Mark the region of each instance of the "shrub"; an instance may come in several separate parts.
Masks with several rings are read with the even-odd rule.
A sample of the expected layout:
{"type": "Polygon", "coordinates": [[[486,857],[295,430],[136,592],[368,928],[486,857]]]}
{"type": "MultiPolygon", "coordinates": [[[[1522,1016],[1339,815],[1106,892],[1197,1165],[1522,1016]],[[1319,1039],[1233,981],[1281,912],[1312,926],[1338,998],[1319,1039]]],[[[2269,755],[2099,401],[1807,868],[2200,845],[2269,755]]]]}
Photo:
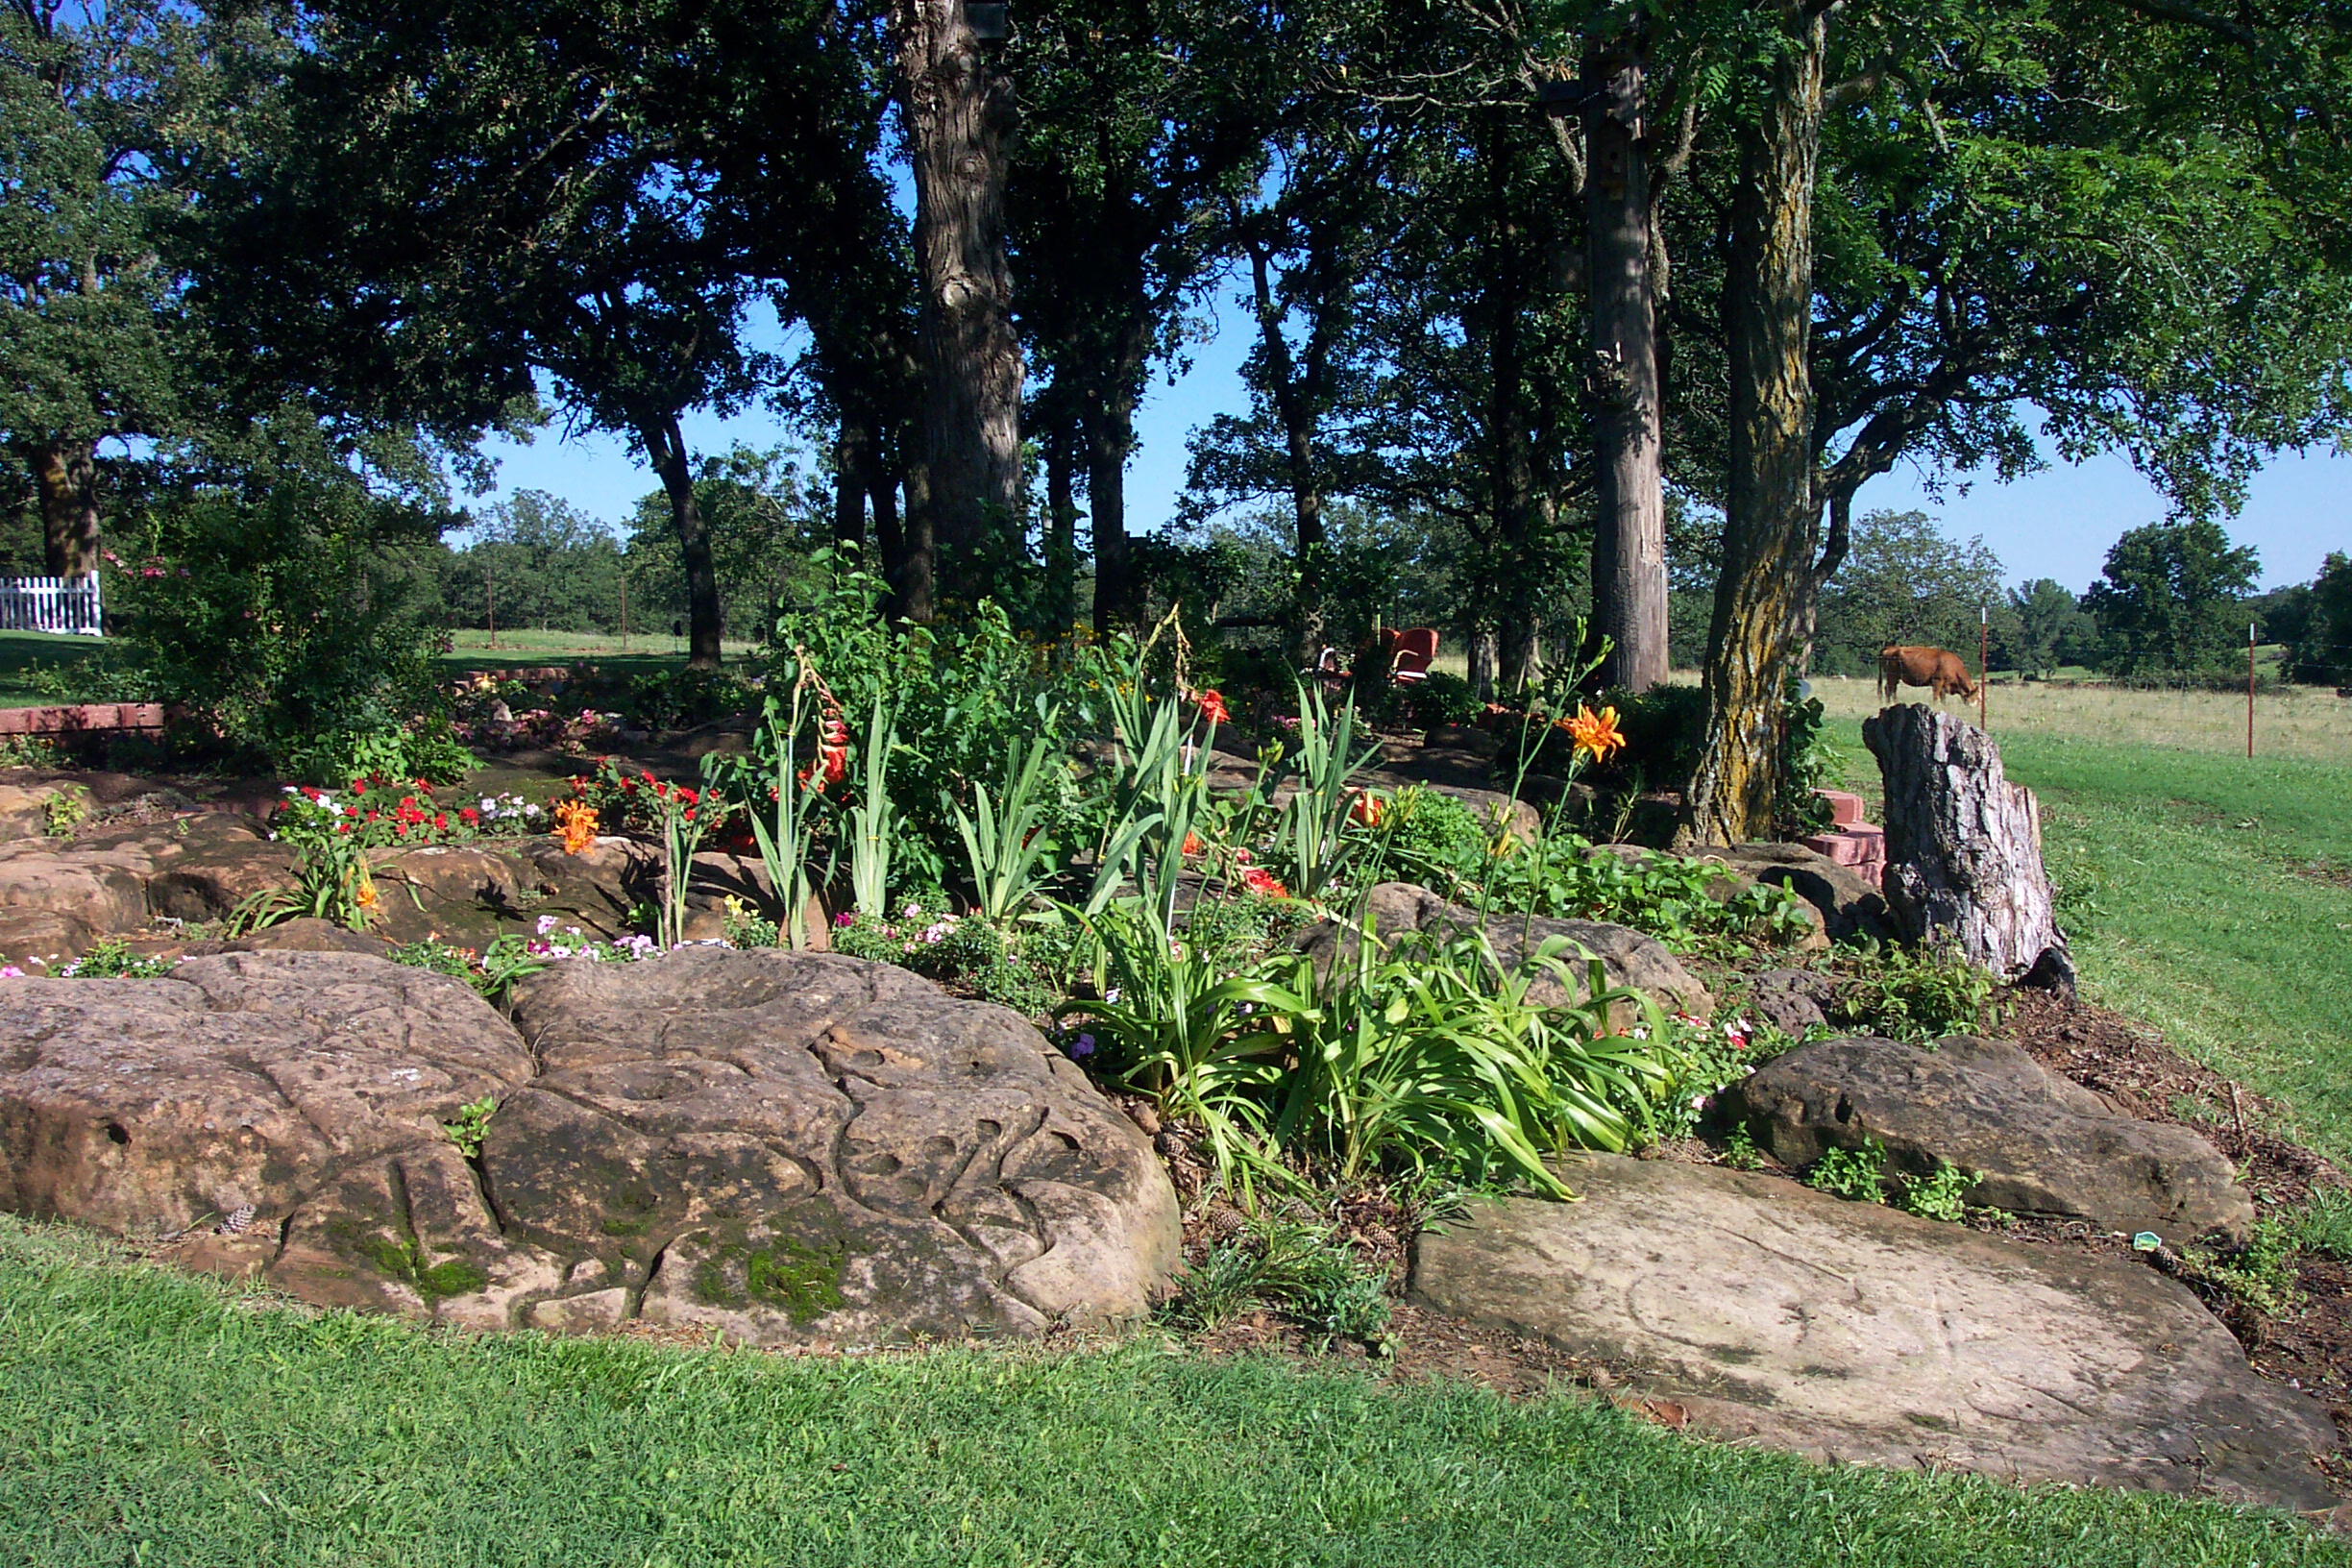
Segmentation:
{"type": "Polygon", "coordinates": [[[435,600],[425,560],[447,518],[426,494],[380,494],[297,419],[265,422],[240,453],[238,482],[204,483],[117,527],[105,568],[110,621],[123,641],[121,659],[64,677],[119,698],[135,695],[184,702],[229,749],[260,758],[282,774],[331,784],[355,775],[348,754],[367,738],[397,736],[425,754],[403,754],[397,777],[432,776],[454,761],[445,732],[416,723],[439,699],[427,653],[432,637],[424,621],[435,600]]]}
{"type": "Polygon", "coordinates": [[[1937,1168],[1930,1176],[1898,1175],[1899,1192],[1899,1205],[1904,1212],[1923,1217],[1948,1223],[1960,1223],[1965,1217],[1964,1194],[1975,1180],[1970,1173],[1948,1163],[1939,1162],[1937,1168]]]}
{"type": "Polygon", "coordinates": [[[1465,724],[1482,714],[1483,704],[1466,679],[1444,672],[1431,671],[1422,681],[1402,687],[1402,703],[1413,722],[1425,728],[1465,724]]]}

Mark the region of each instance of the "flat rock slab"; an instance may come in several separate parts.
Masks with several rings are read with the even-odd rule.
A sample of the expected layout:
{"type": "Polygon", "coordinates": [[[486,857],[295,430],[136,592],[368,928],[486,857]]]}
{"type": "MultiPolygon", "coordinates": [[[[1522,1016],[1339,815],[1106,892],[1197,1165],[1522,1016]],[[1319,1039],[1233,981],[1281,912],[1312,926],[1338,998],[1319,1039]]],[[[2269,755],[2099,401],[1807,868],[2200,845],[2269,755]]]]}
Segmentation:
{"type": "Polygon", "coordinates": [[[2254,1217],[2254,1208],[2229,1162],[2209,1141],[2186,1128],[2130,1118],[2092,1091],[2048,1071],[2014,1043],[1956,1035],[1929,1046],[1864,1037],[1813,1042],[1787,1052],[1733,1087],[1726,1104],[1782,1163],[1802,1169],[1831,1147],[1854,1148],[1873,1139],[1886,1148],[1892,1167],[1924,1175],[1946,1163],[1980,1175],[1966,1201],[2028,1213],[2085,1218],[2115,1232],[2151,1231],[2177,1241],[2217,1229],[2239,1234],[2254,1217]]]}
{"type": "MultiPolygon", "coordinates": [[[[1608,985],[1644,992],[1667,1009],[1704,1017],[1713,1014],[1713,997],[1662,943],[1643,933],[1614,923],[1490,913],[1482,927],[1502,964],[1514,965],[1554,936],[1573,944],[1562,956],[1575,981],[1573,1000],[1583,1001],[1590,993],[1586,954],[1601,961],[1608,985]]],[[[1372,889],[1364,916],[1384,945],[1406,933],[1422,932],[1436,936],[1479,930],[1477,912],[1451,903],[1428,889],[1406,883],[1383,883],[1372,889]]],[[[1334,960],[1350,961],[1358,946],[1355,931],[1341,921],[1323,920],[1302,932],[1296,944],[1323,971],[1334,960]]],[[[1541,1005],[1557,1005],[1569,999],[1568,988],[1548,977],[1538,982],[1531,994],[1541,1005]]],[[[1618,1022],[1631,1023],[1634,1011],[1625,1007],[1618,1022]]]]}
{"type": "Polygon", "coordinates": [[[2012,1477],[2191,1493],[2299,1509],[2332,1507],[2337,1500],[2310,1462],[2338,1442],[2332,1421],[2315,1401],[2255,1374],[2232,1335],[2179,1285],[2140,1264],[2010,1242],[1872,1205],[1847,1203],[1776,1178],[1705,1166],[1593,1156],[1567,1162],[1561,1171],[1582,1201],[1474,1200],[1463,1219],[1415,1239],[1409,1296],[1427,1307],[1605,1362],[1647,1393],[1680,1400],[1710,1432],[1830,1460],[1963,1468],[2012,1477]]]}

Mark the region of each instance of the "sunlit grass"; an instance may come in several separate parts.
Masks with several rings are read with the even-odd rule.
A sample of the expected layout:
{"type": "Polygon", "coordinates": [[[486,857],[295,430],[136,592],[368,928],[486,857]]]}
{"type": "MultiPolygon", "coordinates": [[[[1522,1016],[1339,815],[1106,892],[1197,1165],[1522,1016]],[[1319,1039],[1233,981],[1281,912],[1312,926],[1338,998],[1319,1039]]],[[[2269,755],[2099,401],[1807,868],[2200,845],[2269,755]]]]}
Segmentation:
{"type": "Polygon", "coordinates": [[[1886,1565],[2299,1564],[2342,1561],[2340,1549],[2293,1520],[2147,1494],[2015,1488],[1997,1480],[1812,1465],[1788,1456],[1686,1439],[1571,1391],[1514,1406],[1467,1385],[1395,1388],[1364,1376],[1261,1359],[1217,1360],[1173,1351],[1154,1336],[1100,1350],[968,1349],[815,1360],[524,1335],[463,1338],[377,1319],[245,1305],[214,1284],[117,1262],[91,1237],[0,1217],[0,1563],[32,1565],[601,1564],[1144,1565],[1262,1568],[1317,1565],[1886,1565]]]}

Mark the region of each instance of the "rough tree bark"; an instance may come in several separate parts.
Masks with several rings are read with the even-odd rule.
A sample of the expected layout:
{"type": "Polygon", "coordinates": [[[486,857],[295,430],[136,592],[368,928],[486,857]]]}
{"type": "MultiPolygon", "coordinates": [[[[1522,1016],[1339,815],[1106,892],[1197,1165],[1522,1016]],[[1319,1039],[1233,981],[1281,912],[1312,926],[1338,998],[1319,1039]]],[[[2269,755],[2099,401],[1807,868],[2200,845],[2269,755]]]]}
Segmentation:
{"type": "Polygon", "coordinates": [[[1812,301],[1814,184],[1824,104],[1826,6],[1783,4],[1778,17],[1789,45],[1777,55],[1756,125],[1743,130],[1727,285],[1730,422],[1725,545],[1704,674],[1709,718],[1688,806],[1690,832],[1701,843],[1729,845],[1766,836],[1771,828],[1785,740],[1781,697],[1808,587],[1817,520],[1808,349],[1812,301]]]}
{"type": "Polygon", "coordinates": [[[42,517],[46,573],[53,577],[90,576],[97,569],[101,540],[94,443],[87,441],[54,441],[27,449],[24,453],[37,487],[42,517]]]}
{"type": "Polygon", "coordinates": [[[1594,415],[1596,502],[1592,565],[1595,632],[1610,639],[1611,649],[1599,673],[1603,684],[1641,692],[1662,681],[1668,674],[1668,624],[1662,493],[1660,387],[1652,262],[1652,202],[1643,121],[1646,51],[1638,34],[1591,43],[1582,61],[1585,152],[1584,191],[1592,367],[1586,385],[1594,415]]]}
{"type": "Polygon", "coordinates": [[[887,579],[893,589],[885,611],[890,619],[929,623],[937,614],[936,576],[937,557],[929,464],[920,455],[909,456],[902,470],[904,503],[903,521],[880,516],[885,497],[877,490],[877,527],[886,541],[887,579]],[[889,549],[887,541],[895,538],[895,549],[889,549]]]}
{"type": "Polygon", "coordinates": [[[692,468],[675,415],[667,411],[639,418],[638,434],[663,485],[672,509],[674,525],[680,546],[688,598],[690,668],[717,669],[721,663],[722,613],[711,547],[695,489],[692,468]]]}
{"type": "Polygon", "coordinates": [[[910,126],[917,204],[915,245],[921,295],[919,317],[924,429],[928,445],[931,526],[935,543],[959,557],[1017,543],[1021,508],[1019,433],[1022,360],[1012,318],[1012,279],[1006,252],[1005,184],[1016,115],[1012,86],[972,35],[962,0],[893,0],[900,97],[910,126]]]}
{"type": "Polygon", "coordinates": [[[1957,717],[1917,703],[1888,707],[1862,723],[1864,740],[1880,764],[1884,783],[1887,856],[1882,891],[1904,938],[1954,943],[1970,961],[2009,981],[2023,978],[2070,992],[2075,978],[2064,936],[2057,926],[2043,857],[2037,800],[2029,788],[2006,782],[1997,748],[1988,735],[1957,717]]]}
{"type": "Polygon", "coordinates": [[[867,543],[866,493],[871,466],[872,432],[863,422],[844,419],[835,445],[835,500],[833,533],[835,544],[863,551],[867,543]]]}
{"type": "Polygon", "coordinates": [[[1140,608],[1124,523],[1124,471],[1135,445],[1132,423],[1134,396],[1123,374],[1091,390],[1082,421],[1087,448],[1089,510],[1095,565],[1093,626],[1099,636],[1135,623],[1140,608]]]}

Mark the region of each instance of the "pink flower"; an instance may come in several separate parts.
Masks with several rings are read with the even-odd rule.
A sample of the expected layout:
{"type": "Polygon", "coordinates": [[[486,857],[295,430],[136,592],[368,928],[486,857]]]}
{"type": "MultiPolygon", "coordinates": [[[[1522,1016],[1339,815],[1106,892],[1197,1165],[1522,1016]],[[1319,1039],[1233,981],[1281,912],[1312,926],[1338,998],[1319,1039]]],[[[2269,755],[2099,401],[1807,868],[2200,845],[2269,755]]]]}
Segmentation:
{"type": "Polygon", "coordinates": [[[836,928],[846,928],[855,924],[856,917],[853,912],[845,911],[837,915],[833,922],[836,928]]]}

